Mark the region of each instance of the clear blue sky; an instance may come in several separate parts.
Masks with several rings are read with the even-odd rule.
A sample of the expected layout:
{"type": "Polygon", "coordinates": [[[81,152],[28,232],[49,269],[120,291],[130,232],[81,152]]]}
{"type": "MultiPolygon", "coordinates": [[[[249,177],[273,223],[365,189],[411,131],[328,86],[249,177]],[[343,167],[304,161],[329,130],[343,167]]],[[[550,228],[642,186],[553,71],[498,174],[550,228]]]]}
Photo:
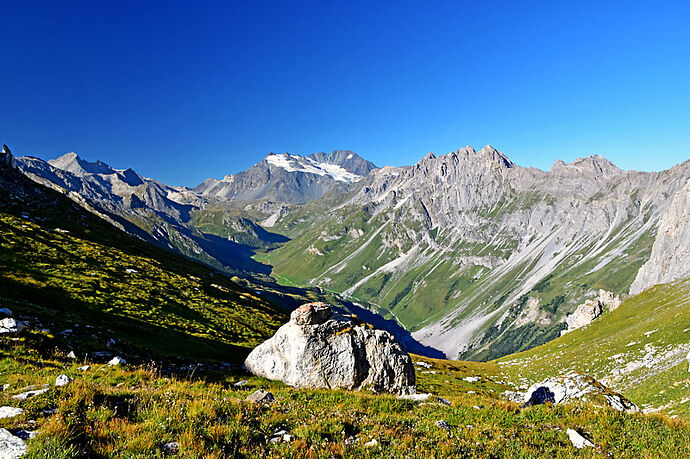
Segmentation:
{"type": "Polygon", "coordinates": [[[33,155],[48,159],[73,150],[89,160],[100,159],[120,168],[130,167],[171,184],[195,185],[207,177],[218,177],[247,168],[270,151],[303,154],[349,148],[380,165],[411,165],[429,151],[442,154],[464,146],[494,145],[519,164],[547,169],[557,158],[568,160],[595,153],[604,155],[624,169],[660,170],[690,158],[690,1],[409,2],[247,1],[240,2],[0,1],[1,34],[0,45],[0,140],[20,155],[33,155]]]}

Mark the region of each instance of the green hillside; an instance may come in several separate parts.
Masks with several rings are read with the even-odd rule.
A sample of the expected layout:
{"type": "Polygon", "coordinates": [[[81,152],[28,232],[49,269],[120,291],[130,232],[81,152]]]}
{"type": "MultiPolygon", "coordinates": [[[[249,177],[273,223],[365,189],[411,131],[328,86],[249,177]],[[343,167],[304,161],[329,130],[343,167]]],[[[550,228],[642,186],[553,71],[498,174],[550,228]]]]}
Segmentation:
{"type": "Polygon", "coordinates": [[[690,418],[690,374],[687,357],[690,352],[690,279],[656,286],[623,302],[619,308],[598,318],[590,325],[528,351],[504,357],[496,361],[515,384],[522,387],[547,377],[574,369],[588,374],[615,390],[623,393],[642,408],[651,411],[660,410],[672,416],[690,418]]]}
{"type": "MultiPolygon", "coordinates": [[[[63,195],[36,184],[13,169],[0,168],[0,189],[5,193],[0,203],[0,304],[13,310],[19,316],[38,317],[44,327],[66,329],[107,324],[107,338],[118,337],[130,346],[150,352],[210,359],[238,360],[251,348],[271,335],[287,318],[284,310],[208,268],[129,236],[108,223],[84,210],[63,195]]],[[[105,340],[97,336],[91,346],[102,348],[105,340]]]]}

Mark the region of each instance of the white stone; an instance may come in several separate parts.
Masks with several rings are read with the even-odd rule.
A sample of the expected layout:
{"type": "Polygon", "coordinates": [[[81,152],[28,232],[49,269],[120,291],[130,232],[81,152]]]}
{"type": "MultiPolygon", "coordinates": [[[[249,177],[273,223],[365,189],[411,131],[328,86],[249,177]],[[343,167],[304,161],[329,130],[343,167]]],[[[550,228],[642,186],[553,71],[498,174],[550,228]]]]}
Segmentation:
{"type": "Polygon", "coordinates": [[[399,399],[403,399],[415,401],[424,401],[428,400],[431,396],[431,394],[427,393],[416,393],[414,394],[404,394],[397,397],[399,399]]]}
{"type": "Polygon", "coordinates": [[[73,352],[75,351],[70,351],[68,355],[66,356],[71,359],[76,359],[77,357],[75,353],[73,352]]]}
{"type": "Polygon", "coordinates": [[[108,363],[108,365],[112,366],[116,366],[127,363],[126,362],[125,359],[122,358],[118,356],[114,356],[108,363]]]}
{"type": "Polygon", "coordinates": [[[26,328],[26,324],[24,322],[18,321],[13,318],[8,317],[0,320],[0,334],[10,334],[17,333],[21,331],[26,328]]]}
{"type": "Polygon", "coordinates": [[[50,389],[46,388],[41,388],[43,389],[32,390],[28,391],[12,396],[12,398],[20,400],[23,400],[40,395],[48,391],[50,389]]]}
{"type": "Polygon", "coordinates": [[[27,451],[27,446],[23,440],[13,435],[4,428],[0,428],[0,458],[5,459],[13,459],[21,457],[27,451]]]}
{"type": "Polygon", "coordinates": [[[67,375],[63,374],[61,374],[56,378],[55,382],[55,386],[64,386],[68,385],[71,381],[71,380],[67,375]]]}
{"type": "Polygon", "coordinates": [[[566,318],[567,330],[563,330],[560,335],[562,335],[587,325],[591,323],[603,313],[603,303],[597,299],[589,300],[578,306],[575,311],[566,318]]]}
{"type": "Polygon", "coordinates": [[[83,366],[78,368],[79,370],[84,371],[88,371],[90,369],[90,365],[85,365],[83,366]]]}
{"type": "Polygon", "coordinates": [[[588,440],[576,431],[574,429],[568,428],[567,433],[574,447],[579,448],[577,449],[582,449],[586,447],[592,447],[595,445],[590,441],[588,440]]]}
{"type": "Polygon", "coordinates": [[[468,382],[472,383],[477,382],[482,378],[478,376],[469,376],[464,378],[465,381],[468,382]]]}
{"type": "Polygon", "coordinates": [[[3,406],[1,407],[0,408],[0,418],[9,418],[17,416],[23,413],[25,411],[21,408],[8,406],[3,406]]]}

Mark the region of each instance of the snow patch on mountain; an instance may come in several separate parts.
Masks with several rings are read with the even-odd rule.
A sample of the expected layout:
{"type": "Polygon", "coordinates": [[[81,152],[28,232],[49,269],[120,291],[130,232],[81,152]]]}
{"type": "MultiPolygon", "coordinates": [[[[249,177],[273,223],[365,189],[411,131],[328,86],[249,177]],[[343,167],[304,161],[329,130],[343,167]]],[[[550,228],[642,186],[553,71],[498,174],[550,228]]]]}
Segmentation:
{"type": "MultiPolygon", "coordinates": [[[[282,154],[274,154],[268,155],[265,159],[266,162],[273,166],[281,168],[289,172],[300,172],[314,174],[322,176],[328,176],[337,181],[348,183],[359,181],[362,177],[348,171],[340,165],[324,163],[315,160],[311,158],[306,158],[295,155],[284,153],[282,154]]],[[[348,158],[353,157],[351,153],[348,158]]]]}

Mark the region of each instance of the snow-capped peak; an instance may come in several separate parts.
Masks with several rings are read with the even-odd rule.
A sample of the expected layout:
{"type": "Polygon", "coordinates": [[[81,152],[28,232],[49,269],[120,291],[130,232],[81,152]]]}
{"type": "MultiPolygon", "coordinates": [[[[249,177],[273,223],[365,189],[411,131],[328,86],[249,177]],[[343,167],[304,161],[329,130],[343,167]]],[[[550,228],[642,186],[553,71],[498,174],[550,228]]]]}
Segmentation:
{"type": "Polygon", "coordinates": [[[324,176],[328,176],[337,181],[349,183],[355,182],[361,179],[361,176],[348,171],[340,165],[326,163],[317,161],[311,158],[305,158],[300,156],[285,153],[281,154],[274,154],[268,155],[265,159],[266,162],[273,166],[281,168],[289,172],[298,172],[309,173],[324,176]]]}

